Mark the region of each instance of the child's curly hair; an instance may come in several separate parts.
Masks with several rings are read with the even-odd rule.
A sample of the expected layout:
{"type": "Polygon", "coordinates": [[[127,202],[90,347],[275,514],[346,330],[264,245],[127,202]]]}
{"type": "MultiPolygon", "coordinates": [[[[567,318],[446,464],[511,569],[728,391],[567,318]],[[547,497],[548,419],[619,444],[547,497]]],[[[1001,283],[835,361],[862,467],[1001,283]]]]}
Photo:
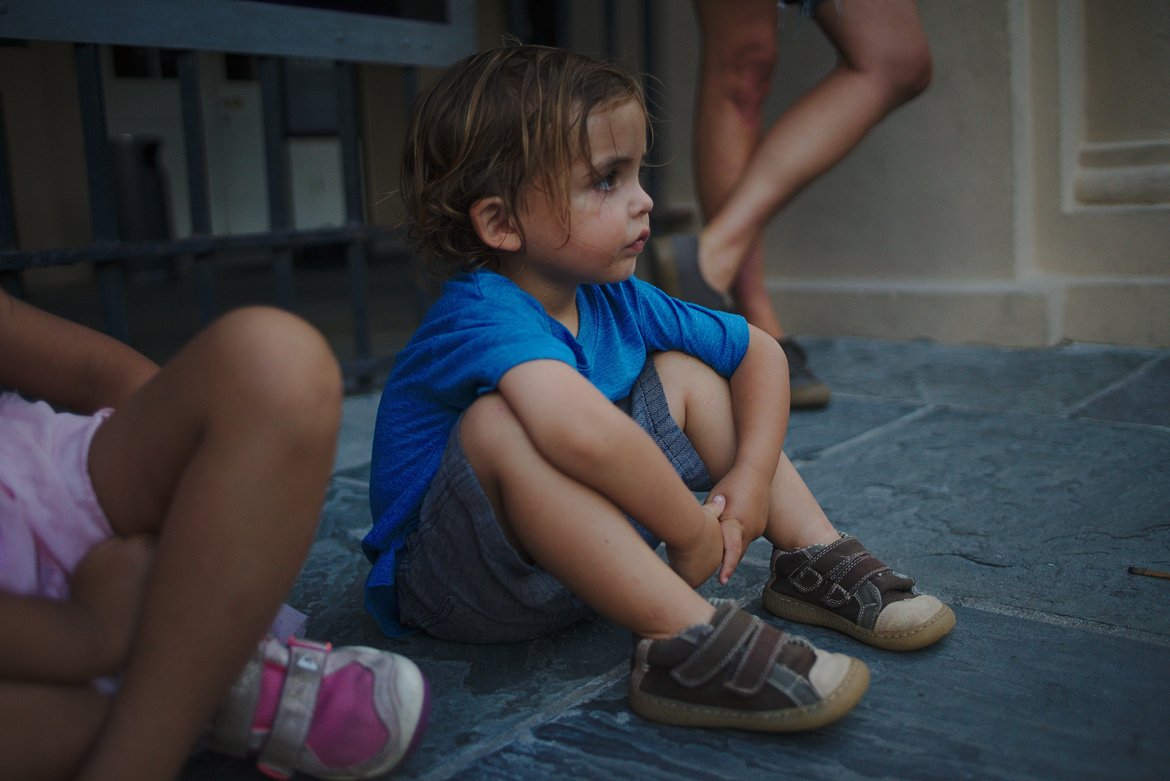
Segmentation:
{"type": "Polygon", "coordinates": [[[525,45],[492,49],[463,59],[434,81],[418,96],[410,123],[402,163],[401,186],[409,238],[423,259],[426,274],[439,282],[459,273],[497,264],[497,251],[481,242],[468,215],[473,203],[487,196],[501,197],[508,216],[514,217],[523,190],[531,185],[546,193],[569,227],[569,171],[575,159],[591,160],[586,121],[593,111],[633,100],[646,112],[645,96],[637,79],[618,66],[560,49],[525,45]]]}

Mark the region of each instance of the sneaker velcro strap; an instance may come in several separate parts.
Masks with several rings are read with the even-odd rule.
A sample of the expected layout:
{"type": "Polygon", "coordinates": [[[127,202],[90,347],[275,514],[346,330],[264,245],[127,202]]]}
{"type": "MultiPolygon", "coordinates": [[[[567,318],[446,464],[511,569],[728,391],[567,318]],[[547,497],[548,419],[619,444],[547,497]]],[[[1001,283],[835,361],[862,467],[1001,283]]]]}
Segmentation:
{"type": "MultiPolygon", "coordinates": [[[[890,568],[870,553],[855,537],[846,536],[824,548],[790,574],[788,578],[790,585],[805,594],[824,588],[821,601],[829,607],[839,607],[849,601],[863,584],[884,573],[891,572],[890,568]]],[[[914,586],[912,580],[907,587],[914,586]]]]}
{"type": "Polygon", "coordinates": [[[295,638],[289,640],[289,660],[286,674],[273,724],[258,758],[257,765],[261,771],[278,778],[292,777],[310,728],[325,667],[325,660],[331,646],[295,638]]]}
{"type": "Polygon", "coordinates": [[[756,695],[768,681],[773,667],[781,653],[786,637],[784,633],[761,621],[757,621],[758,627],[731,678],[723,686],[728,692],[745,697],[756,695]]]}
{"type": "Polygon", "coordinates": [[[670,675],[681,685],[688,688],[695,688],[708,682],[729,664],[740,647],[752,637],[754,628],[762,623],[759,619],[731,605],[719,608],[713,620],[714,628],[696,650],[683,662],[672,669],[670,675]]]}

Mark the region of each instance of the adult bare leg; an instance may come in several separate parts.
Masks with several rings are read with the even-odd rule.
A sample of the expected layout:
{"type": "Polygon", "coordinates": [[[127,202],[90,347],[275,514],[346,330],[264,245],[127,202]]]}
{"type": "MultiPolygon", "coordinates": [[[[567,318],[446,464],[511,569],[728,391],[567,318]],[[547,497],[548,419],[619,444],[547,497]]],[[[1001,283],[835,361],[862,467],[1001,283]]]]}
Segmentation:
{"type": "Polygon", "coordinates": [[[761,232],[772,216],[806,185],[840,161],[886,114],[924,91],[932,78],[929,48],[913,0],[892,0],[880,3],[848,0],[821,3],[816,12],[817,22],[839,52],[839,62],[824,79],[789,107],[771,126],[747,159],[740,150],[746,137],[759,134],[759,104],[769,82],[761,76],[771,71],[759,65],[762,32],[775,32],[773,3],[736,4],[736,14],[716,0],[697,0],[704,31],[704,70],[700,91],[728,90],[729,77],[717,77],[719,63],[749,61],[757,64],[740,68],[732,83],[757,80],[723,97],[722,120],[703,118],[719,109],[720,99],[701,97],[696,139],[698,148],[723,147],[719,157],[698,165],[699,189],[710,219],[700,238],[700,264],[703,275],[716,289],[729,290],[745,265],[763,260],[755,251],[761,232]],[[739,20],[748,17],[750,7],[755,31],[737,32],[739,20]],[[736,47],[724,55],[707,54],[708,47],[736,47]],[[766,6],[771,9],[773,24],[765,25],[766,6]],[[709,61],[712,75],[706,76],[709,61]]]}
{"type": "MultiPolygon", "coordinates": [[[[747,165],[760,141],[762,133],[762,108],[769,92],[777,54],[777,6],[772,0],[749,0],[734,3],[734,10],[721,0],[696,0],[702,43],[699,80],[694,121],[694,158],[698,196],[705,221],[713,219],[723,206],[747,165]]],[[[727,291],[735,276],[734,269],[725,264],[712,264],[706,269],[708,282],[718,289],[727,291]]]]}

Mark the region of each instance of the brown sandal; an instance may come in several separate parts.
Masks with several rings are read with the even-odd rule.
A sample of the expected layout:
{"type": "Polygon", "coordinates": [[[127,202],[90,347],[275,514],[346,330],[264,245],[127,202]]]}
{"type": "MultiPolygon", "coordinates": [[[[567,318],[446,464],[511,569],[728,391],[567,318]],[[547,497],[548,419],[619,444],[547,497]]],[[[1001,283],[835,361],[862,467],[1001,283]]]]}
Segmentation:
{"type": "Polygon", "coordinates": [[[729,602],[720,603],[710,625],[695,625],[666,640],[641,639],[635,647],[630,684],[631,709],[647,719],[674,725],[735,728],[774,732],[802,731],[824,726],[842,717],[857,704],[869,685],[868,667],[852,657],[817,650],[805,639],[786,634],[729,602]]]}
{"type": "Polygon", "coordinates": [[[842,535],[840,540],[827,545],[815,545],[793,551],[773,550],[771,565],[772,574],[763,590],[763,604],[771,613],[788,620],[833,628],[872,646],[888,650],[915,650],[934,643],[949,633],[956,623],[952,610],[935,597],[918,593],[913,580],[892,570],[873,555],[852,535],[842,535]]]}

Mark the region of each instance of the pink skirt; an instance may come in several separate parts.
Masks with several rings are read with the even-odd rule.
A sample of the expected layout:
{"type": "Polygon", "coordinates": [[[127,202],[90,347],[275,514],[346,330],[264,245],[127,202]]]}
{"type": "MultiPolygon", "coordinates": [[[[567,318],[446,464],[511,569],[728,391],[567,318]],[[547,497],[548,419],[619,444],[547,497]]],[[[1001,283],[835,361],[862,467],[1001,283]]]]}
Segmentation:
{"type": "Polygon", "coordinates": [[[0,590],[17,594],[61,599],[68,598],[70,574],[91,549],[114,534],[97,499],[88,472],[88,454],[93,435],[111,413],[109,409],[87,416],[56,412],[45,402],[29,402],[12,393],[0,393],[0,590]]]}

